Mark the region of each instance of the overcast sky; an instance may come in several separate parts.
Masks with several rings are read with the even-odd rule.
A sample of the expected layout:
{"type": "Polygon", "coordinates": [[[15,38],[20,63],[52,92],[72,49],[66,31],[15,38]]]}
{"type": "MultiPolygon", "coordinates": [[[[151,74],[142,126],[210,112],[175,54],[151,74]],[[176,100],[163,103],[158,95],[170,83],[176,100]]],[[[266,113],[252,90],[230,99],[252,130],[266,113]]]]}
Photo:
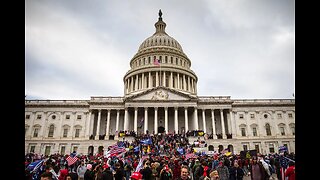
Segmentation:
{"type": "Polygon", "coordinates": [[[159,1],[139,0],[93,0],[89,1],[85,0],[25,0],[25,92],[27,99],[74,100],[89,100],[91,96],[124,96],[124,90],[123,77],[130,68],[129,63],[143,41],[155,32],[154,24],[158,21],[158,12],[161,8],[163,21],[167,24],[166,31],[170,36],[177,40],[192,63],[191,68],[198,77],[198,96],[229,96],[233,99],[292,99],[295,88],[295,65],[294,46],[295,42],[294,11],[294,0],[163,0],[159,1]]]}

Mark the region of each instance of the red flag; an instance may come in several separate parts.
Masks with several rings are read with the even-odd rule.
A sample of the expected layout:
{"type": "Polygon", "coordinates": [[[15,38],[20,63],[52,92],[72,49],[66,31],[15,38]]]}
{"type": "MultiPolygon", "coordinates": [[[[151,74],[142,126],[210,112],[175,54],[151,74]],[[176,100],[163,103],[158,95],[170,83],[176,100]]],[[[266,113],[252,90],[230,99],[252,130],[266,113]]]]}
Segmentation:
{"type": "Polygon", "coordinates": [[[154,59],[154,65],[158,65],[159,67],[160,63],[160,60],[156,59],[154,59]]]}
{"type": "Polygon", "coordinates": [[[78,159],[75,155],[74,157],[68,156],[66,159],[68,163],[68,166],[70,166],[75,163],[78,159]]]}

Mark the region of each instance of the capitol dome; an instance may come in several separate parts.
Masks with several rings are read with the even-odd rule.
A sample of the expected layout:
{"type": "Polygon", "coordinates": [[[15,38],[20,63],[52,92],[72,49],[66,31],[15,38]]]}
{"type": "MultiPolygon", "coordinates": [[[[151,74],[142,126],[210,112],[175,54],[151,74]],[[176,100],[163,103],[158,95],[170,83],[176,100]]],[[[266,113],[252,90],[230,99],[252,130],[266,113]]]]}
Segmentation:
{"type": "Polygon", "coordinates": [[[166,47],[173,48],[176,50],[183,52],[182,48],[178,41],[175,40],[175,39],[168,35],[163,31],[164,32],[157,32],[150,37],[143,41],[143,42],[140,46],[138,52],[140,52],[149,48],[151,48],[157,46],[157,47],[162,46],[166,47]]]}
{"type": "Polygon", "coordinates": [[[160,9],[158,21],[155,24],[156,32],[141,43],[137,52],[130,61],[130,70],[125,75],[123,79],[124,81],[124,92],[126,97],[133,95],[159,87],[163,87],[196,97],[197,91],[197,75],[190,69],[191,65],[191,61],[183,51],[179,42],[165,32],[166,24],[162,19],[162,13],[160,9]]]}

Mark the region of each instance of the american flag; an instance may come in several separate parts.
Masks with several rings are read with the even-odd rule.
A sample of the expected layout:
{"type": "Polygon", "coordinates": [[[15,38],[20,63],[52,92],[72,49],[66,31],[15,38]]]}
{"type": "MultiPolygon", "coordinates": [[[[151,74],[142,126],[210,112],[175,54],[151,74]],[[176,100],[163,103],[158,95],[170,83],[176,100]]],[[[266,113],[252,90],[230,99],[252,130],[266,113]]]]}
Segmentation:
{"type": "Polygon", "coordinates": [[[71,157],[71,155],[66,158],[66,159],[68,163],[68,166],[70,166],[75,163],[78,159],[78,157],[77,156],[71,157]]]}
{"type": "Polygon", "coordinates": [[[135,172],[139,172],[143,166],[143,161],[149,157],[150,156],[142,156],[139,162],[139,163],[136,168],[135,172]]]}
{"type": "Polygon", "coordinates": [[[190,158],[198,158],[196,157],[198,156],[193,153],[189,153],[185,155],[185,158],[186,160],[190,158]]]}

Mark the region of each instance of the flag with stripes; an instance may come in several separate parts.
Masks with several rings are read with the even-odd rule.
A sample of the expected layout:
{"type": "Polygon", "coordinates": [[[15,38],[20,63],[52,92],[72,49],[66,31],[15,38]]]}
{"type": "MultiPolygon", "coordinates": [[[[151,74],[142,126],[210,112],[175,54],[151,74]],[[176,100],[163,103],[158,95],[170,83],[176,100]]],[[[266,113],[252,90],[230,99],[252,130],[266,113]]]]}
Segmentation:
{"type": "Polygon", "coordinates": [[[70,166],[75,163],[78,159],[78,157],[77,156],[71,157],[71,155],[66,158],[66,159],[68,163],[68,166],[70,166]]]}
{"type": "Polygon", "coordinates": [[[150,156],[142,156],[139,162],[139,163],[136,168],[135,172],[138,172],[142,169],[143,165],[143,161],[149,157],[150,156]]]}
{"type": "Polygon", "coordinates": [[[189,153],[185,155],[185,160],[187,160],[191,158],[197,158],[198,156],[193,153],[189,153]]]}

